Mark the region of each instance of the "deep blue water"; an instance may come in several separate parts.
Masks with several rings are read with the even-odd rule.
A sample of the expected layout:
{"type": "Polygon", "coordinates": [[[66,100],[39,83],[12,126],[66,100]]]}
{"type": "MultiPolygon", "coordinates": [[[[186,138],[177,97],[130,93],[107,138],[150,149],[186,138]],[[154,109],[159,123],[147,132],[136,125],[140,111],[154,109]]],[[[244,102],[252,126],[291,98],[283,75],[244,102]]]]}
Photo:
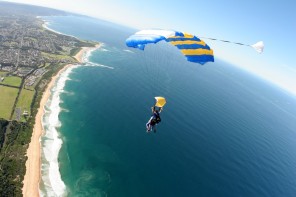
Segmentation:
{"type": "Polygon", "coordinates": [[[89,60],[94,63],[114,68],[114,69],[96,66],[82,66],[73,70],[61,96],[63,109],[59,116],[61,123],[59,130],[63,143],[59,158],[61,176],[67,187],[69,196],[122,196],[126,197],[177,196],[296,196],[296,101],[294,97],[266,82],[227,63],[216,59],[216,63],[209,63],[203,66],[187,62],[183,56],[174,48],[164,43],[148,46],[144,52],[125,48],[125,40],[133,30],[95,19],[70,16],[71,17],[49,17],[50,23],[49,28],[84,39],[101,41],[105,44],[101,49],[93,52],[89,60]],[[154,102],[153,96],[165,96],[168,102],[161,115],[162,121],[157,127],[157,133],[146,133],[145,124],[150,116],[150,108],[154,102]]]}

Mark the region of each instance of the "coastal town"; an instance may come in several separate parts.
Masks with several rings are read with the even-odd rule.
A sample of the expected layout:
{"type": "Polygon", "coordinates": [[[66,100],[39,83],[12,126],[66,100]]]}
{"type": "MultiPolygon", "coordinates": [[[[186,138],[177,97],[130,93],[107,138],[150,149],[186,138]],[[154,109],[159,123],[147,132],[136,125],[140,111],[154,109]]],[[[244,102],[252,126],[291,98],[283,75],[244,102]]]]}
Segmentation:
{"type": "MultiPolygon", "coordinates": [[[[56,58],[50,58],[46,55],[47,53],[59,55],[65,54],[70,52],[70,49],[74,47],[77,42],[77,39],[73,37],[61,35],[54,33],[43,28],[40,28],[44,22],[40,19],[29,17],[15,17],[3,17],[0,21],[0,56],[1,64],[5,66],[15,66],[16,68],[24,66],[27,67],[39,67],[42,63],[46,62],[55,63],[59,62],[60,60],[56,58]]],[[[63,63],[67,63],[68,60],[63,63]]]]}
{"type": "MultiPolygon", "coordinates": [[[[80,47],[90,45],[90,43],[83,42],[74,37],[56,33],[47,29],[43,20],[39,17],[11,15],[13,16],[1,16],[0,19],[0,95],[4,88],[6,92],[9,87],[11,92],[12,88],[20,90],[13,93],[8,100],[16,102],[11,102],[4,106],[8,109],[0,109],[4,113],[0,113],[0,118],[4,118],[10,120],[25,121],[31,110],[32,102],[36,92],[37,86],[43,86],[47,83],[41,80],[43,75],[49,71],[61,65],[72,64],[78,61],[72,56],[78,52],[80,47]],[[31,97],[29,98],[22,99],[22,96],[31,97]],[[26,102],[22,102],[22,100],[26,100],[26,102]],[[21,92],[27,92],[24,94],[21,92]]],[[[3,94],[3,99],[7,100],[3,94]]]]}
{"type": "Polygon", "coordinates": [[[47,8],[4,2],[0,1],[0,6],[0,184],[1,182],[0,191],[1,196],[38,196],[38,182],[40,178],[34,174],[27,173],[35,169],[38,175],[40,170],[40,137],[43,131],[41,123],[41,119],[44,105],[48,98],[53,82],[61,71],[74,64],[81,62],[82,55],[86,49],[96,46],[97,42],[80,40],[74,37],[57,33],[47,28],[46,23],[40,16],[65,15],[65,12],[47,8]],[[30,143],[30,138],[35,139],[30,143]]]}

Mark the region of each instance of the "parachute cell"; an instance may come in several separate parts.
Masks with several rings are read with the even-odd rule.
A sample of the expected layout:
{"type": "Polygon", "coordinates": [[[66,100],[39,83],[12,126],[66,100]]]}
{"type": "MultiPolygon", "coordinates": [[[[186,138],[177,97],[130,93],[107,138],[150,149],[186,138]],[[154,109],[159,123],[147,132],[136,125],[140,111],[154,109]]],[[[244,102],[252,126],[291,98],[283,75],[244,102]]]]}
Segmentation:
{"type": "Polygon", "coordinates": [[[213,50],[202,40],[195,36],[190,34],[169,30],[155,30],[152,29],[148,30],[143,30],[136,33],[130,36],[126,41],[126,45],[129,47],[137,48],[141,50],[144,50],[146,44],[155,43],[164,40],[177,47],[181,52],[187,59],[188,61],[203,64],[207,62],[214,62],[213,50]]]}
{"type": "Polygon", "coordinates": [[[166,103],[166,99],[163,97],[155,97],[156,101],[156,102],[155,106],[158,107],[163,107],[166,103]]]}

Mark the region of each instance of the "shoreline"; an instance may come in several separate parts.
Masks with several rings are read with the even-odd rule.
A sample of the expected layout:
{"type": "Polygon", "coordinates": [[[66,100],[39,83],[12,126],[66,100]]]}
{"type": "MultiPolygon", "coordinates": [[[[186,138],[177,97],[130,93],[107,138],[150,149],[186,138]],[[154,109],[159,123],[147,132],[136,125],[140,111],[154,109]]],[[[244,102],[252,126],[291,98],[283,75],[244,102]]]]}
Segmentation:
{"type": "Polygon", "coordinates": [[[72,35],[64,34],[55,30],[52,29],[47,26],[48,23],[49,25],[49,22],[43,19],[41,18],[43,17],[39,17],[43,22],[42,27],[48,30],[57,34],[64,35],[76,38],[77,40],[78,38],[72,35]]]}
{"type": "Polygon", "coordinates": [[[50,82],[48,83],[47,87],[43,93],[37,113],[35,117],[35,123],[32,134],[31,141],[27,150],[26,172],[23,182],[24,183],[23,188],[23,196],[33,197],[34,196],[39,196],[39,185],[41,178],[41,148],[40,139],[44,132],[44,129],[42,124],[42,120],[44,113],[44,108],[51,94],[50,92],[52,88],[60,74],[73,65],[74,64],[68,64],[63,67],[56,75],[52,77],[50,82]]]}
{"type": "MultiPolygon", "coordinates": [[[[97,49],[101,47],[101,45],[103,44],[99,43],[97,44],[93,47],[81,47],[81,49],[77,54],[73,56],[79,63],[84,63],[83,59],[84,55],[85,54],[97,49]]],[[[58,34],[63,35],[69,36],[74,38],[78,39],[80,39],[72,35],[64,34],[55,30],[52,29],[47,26],[49,23],[49,22],[43,19],[42,19],[42,17],[38,17],[36,18],[41,18],[43,21],[42,27],[50,31],[58,34]]]]}
{"type": "Polygon", "coordinates": [[[86,54],[90,53],[95,50],[100,48],[101,46],[101,44],[97,44],[93,47],[81,47],[81,50],[74,56],[73,57],[80,63],[84,63],[84,58],[86,54]]]}
{"type": "MultiPolygon", "coordinates": [[[[68,64],[58,71],[58,73],[53,76],[42,94],[42,97],[40,101],[40,105],[38,109],[37,113],[35,117],[35,123],[34,125],[30,143],[26,153],[28,157],[26,163],[26,172],[24,177],[23,184],[22,192],[24,197],[40,197],[40,191],[41,171],[41,138],[45,131],[43,127],[42,120],[45,113],[45,109],[44,108],[47,102],[51,95],[51,91],[56,81],[60,76],[64,72],[69,68],[76,64],[68,64]]],[[[74,56],[73,56],[79,63],[83,63],[84,57],[86,54],[99,48],[102,45],[98,44],[94,47],[82,47],[80,51],[74,56]]]]}

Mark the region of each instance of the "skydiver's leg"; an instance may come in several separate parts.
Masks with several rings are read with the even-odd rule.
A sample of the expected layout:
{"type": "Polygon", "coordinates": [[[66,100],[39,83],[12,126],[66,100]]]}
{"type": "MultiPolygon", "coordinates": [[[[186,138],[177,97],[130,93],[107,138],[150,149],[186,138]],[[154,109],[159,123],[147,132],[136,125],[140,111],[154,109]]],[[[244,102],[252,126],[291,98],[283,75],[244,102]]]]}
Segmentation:
{"type": "Polygon", "coordinates": [[[152,130],[153,126],[151,123],[152,123],[153,116],[151,116],[151,117],[147,123],[146,125],[147,131],[147,132],[152,130]]]}
{"type": "Polygon", "coordinates": [[[149,132],[151,128],[151,124],[148,122],[146,125],[146,131],[149,132]]]}
{"type": "Polygon", "coordinates": [[[152,118],[151,117],[147,123],[146,124],[146,128],[148,133],[151,129],[151,122],[152,118]]]}

